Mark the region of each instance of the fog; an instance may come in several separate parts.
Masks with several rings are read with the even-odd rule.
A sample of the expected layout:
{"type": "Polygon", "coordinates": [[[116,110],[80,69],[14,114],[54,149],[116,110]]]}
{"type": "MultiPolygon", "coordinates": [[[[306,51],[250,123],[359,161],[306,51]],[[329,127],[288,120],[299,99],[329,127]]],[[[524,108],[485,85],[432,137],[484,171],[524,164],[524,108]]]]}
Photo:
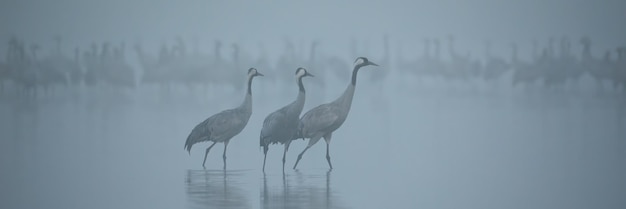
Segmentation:
{"type": "Polygon", "coordinates": [[[147,1],[7,0],[0,2],[0,208],[626,208],[626,32],[625,1],[570,1],[566,0],[522,1],[271,1],[147,1]],[[303,79],[307,97],[303,112],[340,97],[350,82],[354,59],[365,57],[381,66],[366,66],[359,70],[355,94],[346,122],[334,132],[330,147],[333,170],[326,164],[326,142],[318,142],[305,153],[296,171],[292,167],[309,140],[294,139],[287,153],[285,174],[282,170],[283,144],[270,144],[265,169],[262,173],[263,153],[258,141],[265,116],[295,100],[298,90],[294,73],[301,66],[316,76],[303,79]],[[228,168],[222,169],[223,142],[215,144],[202,168],[203,153],[212,142],[195,143],[189,153],[181,147],[194,127],[210,116],[243,103],[246,90],[246,74],[252,66],[265,75],[252,80],[252,115],[243,131],[231,139],[226,151],[228,168]]]}

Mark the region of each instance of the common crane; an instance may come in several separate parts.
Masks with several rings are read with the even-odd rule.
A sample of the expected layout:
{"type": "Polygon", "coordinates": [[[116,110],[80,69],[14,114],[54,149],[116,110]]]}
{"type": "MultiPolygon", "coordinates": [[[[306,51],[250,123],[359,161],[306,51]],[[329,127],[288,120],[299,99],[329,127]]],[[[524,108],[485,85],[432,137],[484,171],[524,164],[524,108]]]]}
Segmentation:
{"type": "Polygon", "coordinates": [[[351,105],[355,90],[356,81],[358,70],[367,65],[379,66],[364,57],[358,57],[355,61],[351,81],[342,95],[332,102],[320,105],[310,110],[303,115],[300,121],[297,134],[295,138],[311,138],[307,146],[298,156],[298,158],[293,168],[294,170],[296,168],[304,153],[312,146],[319,141],[320,138],[324,137],[326,144],[326,158],[331,169],[332,169],[329,152],[329,145],[333,132],[339,128],[345,121],[350,110],[351,105]]]}
{"type": "Polygon", "coordinates": [[[251,86],[253,78],[257,76],[264,76],[254,68],[250,68],[248,71],[248,88],[243,103],[238,107],[231,109],[225,110],[212,116],[195,126],[187,138],[184,148],[190,153],[190,149],[195,143],[207,141],[212,141],[213,143],[206,150],[202,166],[205,167],[206,158],[210,150],[217,142],[224,142],[224,150],[223,154],[224,170],[226,169],[226,149],[230,139],[241,132],[247,124],[252,112],[252,103],[251,86]]]}
{"type": "Polygon", "coordinates": [[[282,162],[283,162],[283,171],[284,173],[285,157],[286,153],[293,138],[297,131],[299,120],[299,118],[304,106],[306,94],[302,81],[303,77],[309,76],[313,77],[313,75],[307,72],[305,68],[300,67],[296,71],[295,75],[299,90],[296,100],[289,104],[273,112],[266,117],[264,121],[260,136],[260,144],[263,148],[264,153],[263,170],[264,172],[266,158],[269,146],[271,144],[279,143],[284,144],[284,150],[282,162]]]}

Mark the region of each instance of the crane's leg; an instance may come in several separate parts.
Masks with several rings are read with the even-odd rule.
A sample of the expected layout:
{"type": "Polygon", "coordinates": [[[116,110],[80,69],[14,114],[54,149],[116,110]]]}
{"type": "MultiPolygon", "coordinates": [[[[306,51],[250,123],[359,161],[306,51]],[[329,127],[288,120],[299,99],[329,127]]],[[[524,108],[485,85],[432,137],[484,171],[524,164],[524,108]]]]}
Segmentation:
{"type": "Polygon", "coordinates": [[[329,150],[329,146],[332,135],[332,133],[328,133],[328,134],[324,136],[324,137],[326,144],[326,158],[328,163],[330,167],[331,170],[333,168],[330,160],[329,150]]]}
{"type": "Polygon", "coordinates": [[[268,151],[268,145],[263,147],[264,151],[264,155],[263,168],[263,173],[264,171],[265,165],[267,153],[268,151]]]}
{"type": "Polygon", "coordinates": [[[208,154],[210,150],[217,142],[214,142],[213,144],[206,149],[204,158],[203,165],[202,163],[203,168],[207,168],[205,166],[206,159],[208,154]]]}
{"type": "Polygon", "coordinates": [[[284,147],[284,151],[282,160],[283,166],[283,173],[284,175],[284,171],[286,159],[286,154],[288,150],[291,140],[290,140],[286,143],[285,143],[284,147]]]}
{"type": "Polygon", "coordinates": [[[309,143],[305,149],[299,154],[296,162],[293,168],[293,169],[297,169],[296,168],[304,153],[312,146],[316,143],[318,142],[321,137],[322,136],[317,136],[315,137],[310,139],[309,143]]]}
{"type": "Polygon", "coordinates": [[[224,143],[225,147],[224,145],[223,160],[223,165],[224,163],[223,169],[226,170],[226,152],[227,146],[229,142],[230,141],[225,141],[224,143]]]}

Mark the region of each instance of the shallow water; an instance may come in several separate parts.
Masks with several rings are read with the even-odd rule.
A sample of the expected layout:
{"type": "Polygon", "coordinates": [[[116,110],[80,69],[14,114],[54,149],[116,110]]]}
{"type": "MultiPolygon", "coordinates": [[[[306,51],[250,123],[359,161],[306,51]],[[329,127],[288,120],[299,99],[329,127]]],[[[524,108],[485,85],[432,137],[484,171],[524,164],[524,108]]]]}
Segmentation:
{"type": "Polygon", "coordinates": [[[250,189],[256,185],[251,183],[252,170],[188,170],[186,181],[186,194],[190,208],[251,208],[254,203],[252,198],[257,192],[250,189]]]}
{"type": "MultiPolygon", "coordinates": [[[[191,128],[203,119],[220,110],[238,105],[244,97],[235,92],[211,92],[204,96],[183,93],[160,97],[151,89],[140,89],[134,94],[119,94],[112,92],[83,95],[74,100],[64,96],[40,98],[35,102],[3,96],[0,111],[0,208],[417,208],[623,208],[626,204],[626,132],[624,99],[616,95],[596,96],[584,94],[534,93],[506,90],[484,93],[488,88],[484,86],[474,89],[462,86],[389,85],[379,92],[363,84],[357,87],[353,108],[347,121],[333,136],[330,148],[334,169],[329,171],[325,156],[325,142],[321,141],[306,152],[297,170],[291,169],[298,153],[304,149],[306,141],[298,140],[293,142],[288,153],[285,175],[281,171],[282,145],[270,145],[265,175],[261,170],[263,155],[257,143],[263,118],[272,111],[291,101],[291,96],[277,96],[272,89],[254,91],[254,113],[246,129],[229,144],[227,152],[228,170],[221,170],[223,145],[218,143],[209,154],[206,171],[200,167],[207,143],[195,144],[190,154],[183,150],[184,141],[191,128]]],[[[320,103],[319,99],[308,99],[305,111],[320,103]]],[[[340,93],[327,93],[328,101],[340,93]]],[[[284,95],[295,95],[295,91],[284,95]]]]}

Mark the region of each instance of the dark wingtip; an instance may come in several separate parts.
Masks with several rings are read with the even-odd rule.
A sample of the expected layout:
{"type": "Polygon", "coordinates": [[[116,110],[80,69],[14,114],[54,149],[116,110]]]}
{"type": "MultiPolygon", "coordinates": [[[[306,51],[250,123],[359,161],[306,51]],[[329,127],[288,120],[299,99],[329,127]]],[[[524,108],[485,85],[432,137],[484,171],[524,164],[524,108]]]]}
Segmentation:
{"type": "Polygon", "coordinates": [[[266,153],[267,152],[266,149],[267,151],[267,146],[264,142],[264,138],[262,137],[260,137],[260,145],[259,149],[260,148],[262,152],[266,153]]]}
{"type": "Polygon", "coordinates": [[[191,145],[189,143],[185,143],[184,150],[187,150],[189,155],[190,155],[191,145]]]}
{"type": "Polygon", "coordinates": [[[193,130],[192,129],[192,133],[189,134],[185,142],[184,150],[185,148],[188,152],[190,156],[190,151],[192,146],[193,146],[194,143],[192,139],[193,130]]]}
{"type": "Polygon", "coordinates": [[[269,144],[270,143],[265,143],[265,140],[264,139],[266,138],[260,137],[260,147],[266,148],[269,144]]]}
{"type": "Polygon", "coordinates": [[[300,123],[299,121],[298,126],[294,139],[294,140],[297,139],[298,139],[302,138],[304,141],[304,137],[302,131],[303,127],[302,127],[303,125],[301,121],[300,123]]]}

